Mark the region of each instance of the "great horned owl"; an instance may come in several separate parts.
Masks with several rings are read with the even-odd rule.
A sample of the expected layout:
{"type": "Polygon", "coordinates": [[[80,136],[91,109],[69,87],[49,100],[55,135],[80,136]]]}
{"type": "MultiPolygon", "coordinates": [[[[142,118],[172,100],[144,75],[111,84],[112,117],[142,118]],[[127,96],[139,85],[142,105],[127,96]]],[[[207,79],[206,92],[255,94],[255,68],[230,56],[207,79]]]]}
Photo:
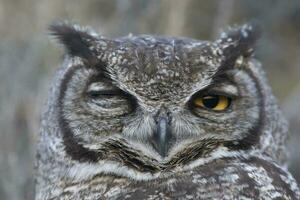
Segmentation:
{"type": "Polygon", "coordinates": [[[253,56],[253,48],[259,34],[256,26],[248,24],[238,27],[229,28],[214,41],[201,41],[187,38],[144,35],[110,39],[99,36],[90,29],[64,23],[56,23],[49,28],[66,50],[65,62],[58,71],[54,80],[46,108],[42,115],[41,128],[37,154],[36,199],[300,199],[300,194],[297,184],[285,167],[286,160],[285,143],[287,132],[287,126],[266,81],[265,76],[260,64],[253,56]]]}

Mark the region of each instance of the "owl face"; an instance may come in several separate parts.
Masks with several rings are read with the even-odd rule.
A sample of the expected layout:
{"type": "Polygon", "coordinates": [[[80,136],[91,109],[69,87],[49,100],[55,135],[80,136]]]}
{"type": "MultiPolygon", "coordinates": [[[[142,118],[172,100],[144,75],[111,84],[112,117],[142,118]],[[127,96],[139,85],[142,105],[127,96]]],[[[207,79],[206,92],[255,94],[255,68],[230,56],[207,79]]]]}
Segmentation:
{"type": "Polygon", "coordinates": [[[254,43],[257,37],[257,32],[253,26],[247,25],[232,29],[213,42],[192,40],[185,38],[177,38],[153,36],[130,36],[113,40],[100,37],[87,30],[65,24],[57,24],[50,27],[53,32],[65,46],[69,54],[69,65],[61,84],[59,99],[59,122],[67,152],[75,160],[96,162],[106,160],[123,163],[129,167],[151,171],[168,169],[208,155],[214,150],[221,146],[231,149],[244,149],[249,148],[257,142],[261,115],[261,96],[256,79],[252,74],[251,63],[254,62],[251,56],[254,43]]]}

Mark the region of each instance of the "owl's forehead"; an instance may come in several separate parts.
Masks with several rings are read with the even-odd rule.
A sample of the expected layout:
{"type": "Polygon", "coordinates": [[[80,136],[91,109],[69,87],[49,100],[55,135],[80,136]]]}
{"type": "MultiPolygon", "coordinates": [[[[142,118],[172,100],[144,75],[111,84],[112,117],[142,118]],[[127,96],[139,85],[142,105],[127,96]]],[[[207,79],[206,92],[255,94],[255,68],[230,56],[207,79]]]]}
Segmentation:
{"type": "Polygon", "coordinates": [[[205,41],[200,41],[187,38],[180,38],[156,36],[144,35],[146,36],[127,37],[118,39],[119,44],[112,51],[110,60],[115,63],[113,64],[121,65],[130,69],[131,68],[148,69],[143,71],[149,75],[154,74],[162,68],[167,68],[173,71],[178,71],[183,70],[187,72],[193,72],[196,70],[201,71],[203,65],[213,68],[218,66],[221,62],[223,53],[221,47],[216,43],[205,41]]]}
{"type": "Polygon", "coordinates": [[[109,66],[115,79],[136,92],[147,90],[147,94],[151,93],[155,96],[159,95],[161,97],[174,91],[179,90],[189,93],[196,87],[207,84],[209,80],[216,72],[220,66],[222,61],[222,49],[216,43],[205,41],[201,41],[184,38],[161,37],[149,36],[140,36],[136,37],[129,37],[118,39],[120,45],[115,48],[109,56],[110,61],[109,66]]]}

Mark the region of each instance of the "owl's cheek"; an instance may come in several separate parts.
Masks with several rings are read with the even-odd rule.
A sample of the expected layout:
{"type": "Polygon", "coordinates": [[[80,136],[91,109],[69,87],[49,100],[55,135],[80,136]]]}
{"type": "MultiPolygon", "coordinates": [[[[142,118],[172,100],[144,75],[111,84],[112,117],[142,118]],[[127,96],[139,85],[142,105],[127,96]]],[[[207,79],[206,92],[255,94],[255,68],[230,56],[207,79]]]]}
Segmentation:
{"type": "Polygon", "coordinates": [[[244,106],[244,102],[238,101],[232,103],[233,104],[231,108],[225,112],[211,112],[206,110],[200,109],[196,110],[189,118],[194,120],[189,120],[188,125],[185,121],[185,125],[180,126],[178,125],[183,123],[176,123],[177,130],[181,130],[185,127],[193,127],[185,130],[187,132],[191,135],[198,137],[209,138],[214,138],[212,137],[221,138],[227,140],[243,138],[247,134],[254,124],[258,121],[259,117],[258,107],[256,103],[252,104],[253,102],[246,107],[244,106]]]}

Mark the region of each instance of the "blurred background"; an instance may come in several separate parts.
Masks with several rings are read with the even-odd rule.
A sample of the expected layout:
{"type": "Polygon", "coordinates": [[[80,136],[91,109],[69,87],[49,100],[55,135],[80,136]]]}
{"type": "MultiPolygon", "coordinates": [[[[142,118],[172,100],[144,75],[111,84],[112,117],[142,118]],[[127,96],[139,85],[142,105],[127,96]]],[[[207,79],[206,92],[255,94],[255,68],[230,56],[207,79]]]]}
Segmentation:
{"type": "Polygon", "coordinates": [[[55,20],[68,20],[84,25],[89,25],[104,36],[112,37],[123,36],[130,33],[137,34],[154,34],[190,37],[203,40],[213,39],[222,29],[229,25],[240,24],[255,18],[260,22],[264,30],[264,34],[257,47],[257,56],[262,62],[266,70],[270,82],[282,108],[291,125],[291,140],[289,147],[291,154],[291,161],[290,170],[300,183],[300,138],[300,78],[300,0],[294,0],[285,1],[277,0],[254,1],[250,0],[157,0],[60,0],[0,0],[0,200],[34,199],[33,165],[35,150],[35,143],[38,134],[39,120],[39,113],[46,98],[49,85],[54,72],[58,68],[63,52],[48,36],[47,26],[55,20]]]}

